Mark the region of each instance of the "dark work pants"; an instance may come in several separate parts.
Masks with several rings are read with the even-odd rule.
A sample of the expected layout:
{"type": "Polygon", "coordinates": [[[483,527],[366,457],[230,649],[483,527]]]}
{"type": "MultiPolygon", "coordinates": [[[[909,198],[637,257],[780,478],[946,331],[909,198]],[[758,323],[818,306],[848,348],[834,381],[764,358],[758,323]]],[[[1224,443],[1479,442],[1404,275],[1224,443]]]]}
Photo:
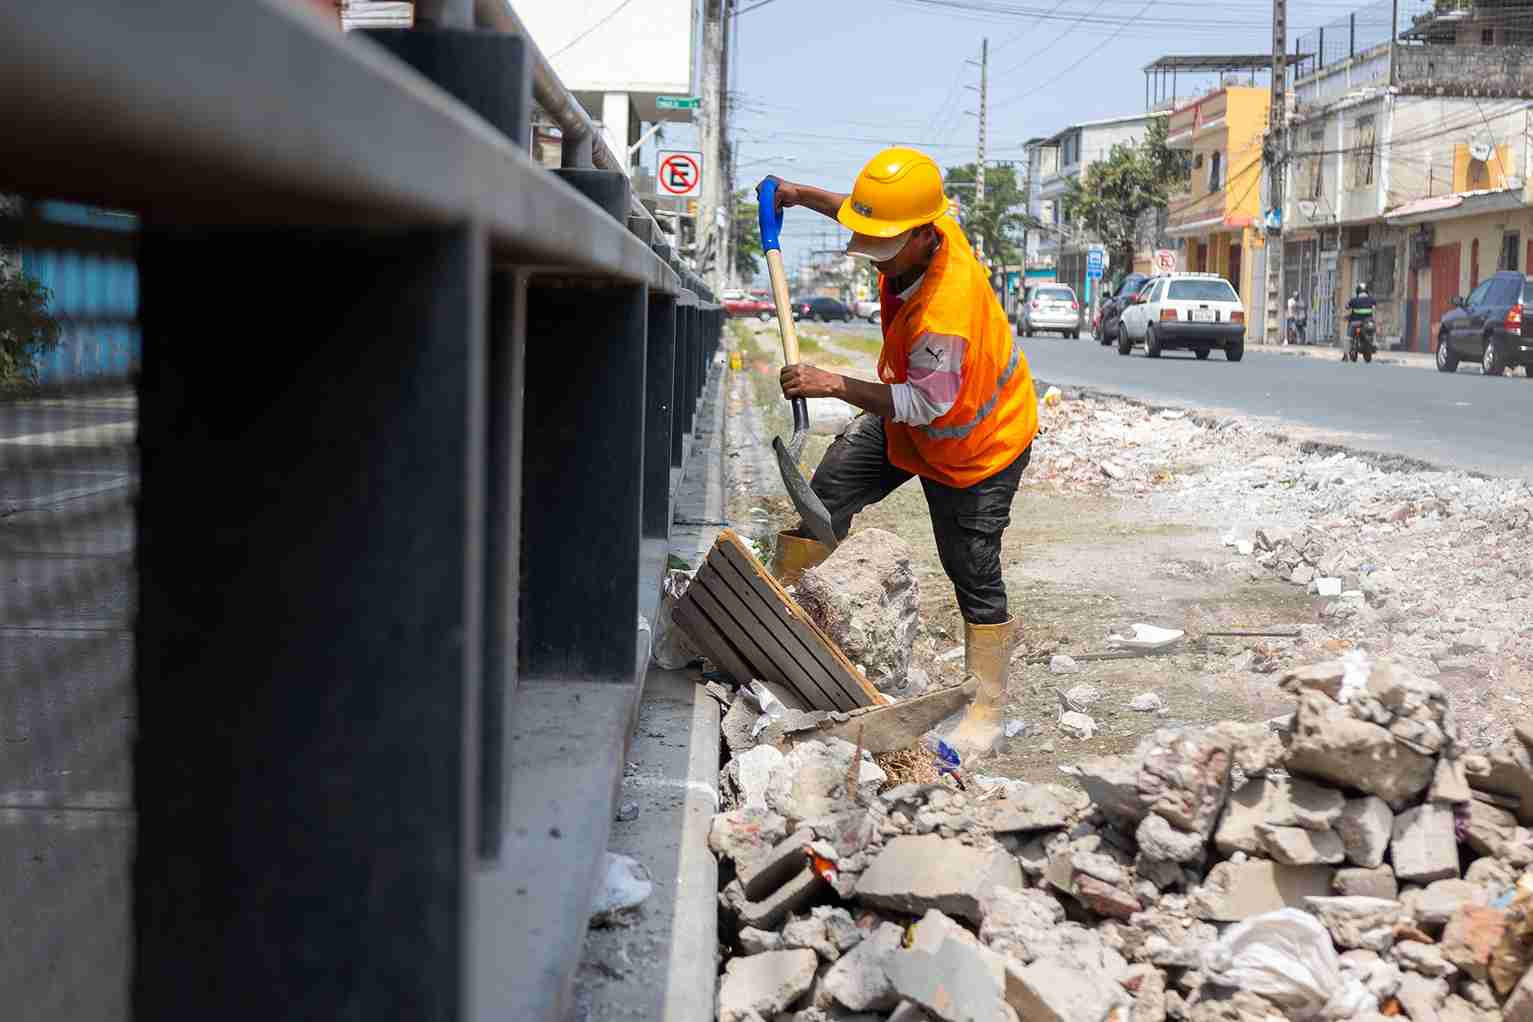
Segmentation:
{"type": "MultiPolygon", "coordinates": [[[[958,605],[965,621],[972,624],[999,624],[1009,618],[1000,558],[1002,537],[1021,475],[1030,460],[1030,445],[1007,468],[967,488],[951,487],[923,477],[921,481],[927,499],[940,560],[955,589],[958,605]]],[[[853,517],[869,504],[875,504],[913,476],[888,461],[883,419],[865,412],[852,420],[833,441],[812,477],[811,487],[827,506],[837,537],[845,538],[853,517]]]]}

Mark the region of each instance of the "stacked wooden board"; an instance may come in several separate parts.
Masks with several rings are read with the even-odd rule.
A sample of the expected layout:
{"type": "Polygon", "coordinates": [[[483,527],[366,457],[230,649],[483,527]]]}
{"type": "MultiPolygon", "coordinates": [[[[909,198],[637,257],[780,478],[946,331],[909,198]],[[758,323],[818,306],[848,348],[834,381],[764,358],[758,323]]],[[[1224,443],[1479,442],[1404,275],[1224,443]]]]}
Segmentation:
{"type": "Polygon", "coordinates": [[[768,572],[736,534],[725,529],[674,611],[674,620],[717,666],[743,684],[754,678],[775,683],[799,699],[804,709],[846,711],[888,702],[768,572]]]}

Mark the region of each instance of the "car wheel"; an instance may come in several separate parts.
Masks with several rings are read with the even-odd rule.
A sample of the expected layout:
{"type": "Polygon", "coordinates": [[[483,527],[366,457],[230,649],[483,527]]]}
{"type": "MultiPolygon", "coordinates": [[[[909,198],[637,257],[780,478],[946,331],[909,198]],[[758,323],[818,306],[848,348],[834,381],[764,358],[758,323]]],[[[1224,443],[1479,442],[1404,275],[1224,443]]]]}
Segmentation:
{"type": "Polygon", "coordinates": [[[1156,337],[1153,327],[1146,326],[1146,353],[1148,358],[1159,358],[1161,354],[1161,347],[1156,337]]]}
{"type": "Polygon", "coordinates": [[[1195,357],[1199,360],[1206,360],[1210,354],[1210,348],[1206,347],[1199,347],[1195,349],[1195,357]]]}
{"type": "Polygon", "coordinates": [[[765,310],[759,312],[757,317],[760,322],[768,322],[771,318],[771,313],[765,310]]]}
{"type": "Polygon", "coordinates": [[[1500,376],[1504,374],[1506,367],[1506,363],[1500,352],[1499,347],[1494,337],[1492,336],[1487,338],[1481,364],[1484,375],[1491,376],[1500,376]]]}
{"type": "Polygon", "coordinates": [[[1118,332],[1117,349],[1119,354],[1126,357],[1132,353],[1133,345],[1132,339],[1122,327],[1121,323],[1118,332]]]}
{"type": "Polygon", "coordinates": [[[1450,373],[1456,372],[1459,362],[1459,357],[1451,348],[1448,336],[1445,331],[1439,337],[1436,355],[1436,365],[1439,372],[1450,373]]]}
{"type": "Polygon", "coordinates": [[[1070,339],[1078,340],[1080,336],[1080,332],[1078,331],[1071,331],[1069,335],[1070,339]]]}
{"type": "Polygon", "coordinates": [[[1242,338],[1227,345],[1224,350],[1227,362],[1239,362],[1243,358],[1244,348],[1244,339],[1242,338]]]}

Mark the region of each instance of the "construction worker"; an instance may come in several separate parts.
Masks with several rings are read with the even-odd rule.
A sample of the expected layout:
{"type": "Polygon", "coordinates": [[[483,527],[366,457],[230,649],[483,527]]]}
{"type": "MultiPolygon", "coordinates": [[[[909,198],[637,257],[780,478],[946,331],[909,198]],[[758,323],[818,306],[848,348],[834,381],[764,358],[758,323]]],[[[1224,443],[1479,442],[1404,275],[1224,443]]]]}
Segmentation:
{"type": "MultiPolygon", "coordinates": [[[[1002,538],[1037,427],[1037,401],[1029,368],[983,268],[948,209],[940,170],[931,158],[913,149],[895,147],[879,152],[860,172],[849,195],[775,179],[778,206],[803,206],[832,218],[854,232],[846,252],[871,260],[878,271],[883,339],[876,381],[859,380],[805,364],[786,366],[780,377],[787,398],[836,397],[864,409],[829,446],[810,483],[827,508],[837,537],[845,537],[854,515],[917,475],[925,491],[940,560],[954,587],[965,626],[966,667],[979,681],[977,693],[950,742],[968,754],[991,750],[999,738],[1006,680],[1016,619],[1008,610],[1001,560],[1002,538]]],[[[829,551],[812,539],[787,537],[784,542],[799,545],[788,555],[802,566],[823,559],[829,551]]]]}

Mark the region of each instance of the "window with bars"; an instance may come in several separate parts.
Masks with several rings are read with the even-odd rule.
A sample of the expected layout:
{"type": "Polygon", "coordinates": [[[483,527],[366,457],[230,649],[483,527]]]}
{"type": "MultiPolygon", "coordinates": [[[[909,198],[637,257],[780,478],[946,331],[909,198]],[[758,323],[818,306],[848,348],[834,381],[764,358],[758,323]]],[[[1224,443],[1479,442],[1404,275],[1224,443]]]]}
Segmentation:
{"type": "Polygon", "coordinates": [[[1371,187],[1374,181],[1374,168],[1376,152],[1376,141],[1375,118],[1372,114],[1358,118],[1355,123],[1350,158],[1349,184],[1351,188],[1360,188],[1371,187]]]}
{"type": "Polygon", "coordinates": [[[1324,151],[1324,126],[1312,128],[1309,133],[1309,143],[1310,155],[1306,161],[1306,181],[1302,194],[1315,201],[1324,197],[1323,181],[1324,151]]]}

